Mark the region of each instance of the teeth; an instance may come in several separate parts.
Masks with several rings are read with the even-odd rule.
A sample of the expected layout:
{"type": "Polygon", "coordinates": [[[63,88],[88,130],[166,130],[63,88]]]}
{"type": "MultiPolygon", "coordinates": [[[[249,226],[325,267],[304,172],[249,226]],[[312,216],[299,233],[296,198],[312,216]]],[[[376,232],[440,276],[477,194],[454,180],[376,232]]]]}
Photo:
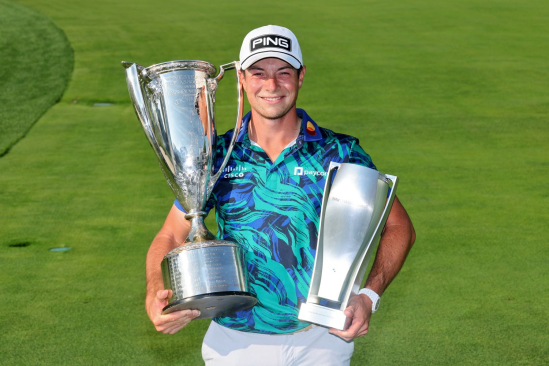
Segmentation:
{"type": "Polygon", "coordinates": [[[282,97],[270,98],[264,97],[263,99],[267,100],[268,101],[274,101],[282,99],[280,98],[282,97]]]}

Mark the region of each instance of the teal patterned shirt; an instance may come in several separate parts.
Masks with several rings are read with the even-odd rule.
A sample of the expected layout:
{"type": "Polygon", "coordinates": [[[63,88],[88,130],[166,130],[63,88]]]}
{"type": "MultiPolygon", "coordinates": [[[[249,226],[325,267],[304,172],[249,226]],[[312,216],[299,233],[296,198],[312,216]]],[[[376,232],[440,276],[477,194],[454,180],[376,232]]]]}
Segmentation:
{"type": "MultiPolygon", "coordinates": [[[[320,127],[302,110],[298,108],[297,113],[302,119],[302,129],[294,145],[288,146],[273,163],[264,151],[248,139],[248,124],[250,120],[250,112],[246,115],[230,159],[215,187],[208,202],[208,210],[215,207],[219,239],[235,242],[241,245],[249,275],[250,292],[257,296],[259,301],[253,308],[213,319],[219,324],[236,330],[268,334],[279,334],[293,332],[310,325],[297,319],[300,305],[306,301],[314,263],[320,212],[326,176],[330,162],[350,162],[376,169],[368,154],[360,147],[356,138],[336,133],[320,127]]],[[[232,136],[232,130],[217,138],[216,167],[220,166],[232,136]]],[[[176,205],[183,210],[177,200],[176,205]]]]}

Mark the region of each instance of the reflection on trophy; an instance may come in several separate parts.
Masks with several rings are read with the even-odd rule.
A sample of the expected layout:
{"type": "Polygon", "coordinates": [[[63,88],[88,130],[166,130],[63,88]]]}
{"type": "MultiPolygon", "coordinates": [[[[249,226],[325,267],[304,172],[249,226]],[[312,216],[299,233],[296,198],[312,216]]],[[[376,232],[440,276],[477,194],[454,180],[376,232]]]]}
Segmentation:
{"type": "Polygon", "coordinates": [[[379,242],[381,233],[386,221],[394,199],[397,186],[397,177],[383,174],[373,169],[354,164],[331,162],[327,176],[321,211],[318,241],[314,267],[307,301],[301,305],[298,319],[339,330],[345,330],[350,324],[344,313],[351,295],[358,293],[370,259],[379,242]]]}
{"type": "Polygon", "coordinates": [[[239,61],[221,66],[219,74],[215,76],[216,68],[208,62],[193,60],[182,60],[157,64],[146,68],[135,63],[121,62],[125,68],[129,91],[137,116],[158,159],[166,180],[186,212],[186,218],[191,221],[191,230],[184,244],[168,253],[161,263],[165,288],[174,291],[169,303],[163,310],[163,314],[186,309],[197,309],[201,311],[200,319],[221,316],[256,305],[257,299],[249,292],[245,267],[240,246],[232,242],[217,240],[204,225],[205,207],[213,187],[228,161],[241,126],[243,102],[241,84],[237,73],[238,103],[236,125],[227,153],[218,171],[214,173],[216,133],[214,119],[215,92],[226,69],[239,69],[239,61]]]}

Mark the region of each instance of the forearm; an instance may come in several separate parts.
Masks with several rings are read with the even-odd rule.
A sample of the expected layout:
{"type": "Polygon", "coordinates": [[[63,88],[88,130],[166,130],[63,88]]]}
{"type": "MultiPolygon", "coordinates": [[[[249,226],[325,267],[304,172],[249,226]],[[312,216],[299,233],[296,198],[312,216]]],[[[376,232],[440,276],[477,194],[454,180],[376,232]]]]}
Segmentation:
{"type": "MultiPolygon", "coordinates": [[[[366,287],[381,295],[396,276],[403,265],[409,251],[415,240],[415,232],[412,224],[404,208],[395,196],[395,200],[383,231],[374,263],[366,282],[366,287]]],[[[369,294],[360,294],[351,296],[344,313],[347,317],[352,319],[350,327],[343,331],[332,329],[329,331],[347,341],[363,336],[368,333],[370,317],[374,309],[372,298],[369,294]]]]}
{"type": "Polygon", "coordinates": [[[150,246],[146,260],[146,272],[147,298],[152,297],[159,291],[164,289],[161,268],[161,263],[165,255],[173,249],[180,245],[186,238],[190,230],[190,223],[185,219],[185,215],[173,205],[162,228],[156,236],[150,246]]]}
{"type": "Polygon", "coordinates": [[[380,295],[382,294],[396,276],[402,267],[407,256],[415,240],[415,232],[411,220],[396,197],[390,218],[387,222],[379,244],[375,260],[366,282],[366,287],[370,288],[380,295]]]}
{"type": "Polygon", "coordinates": [[[146,275],[147,289],[145,303],[147,313],[151,321],[154,325],[157,331],[167,334],[173,334],[177,332],[185,326],[193,319],[199,316],[200,312],[196,310],[186,310],[173,312],[169,314],[162,314],[163,309],[169,304],[169,300],[172,296],[171,291],[164,289],[161,267],[161,263],[165,255],[182,243],[188,235],[190,228],[189,222],[185,219],[185,215],[174,205],[171,210],[162,228],[151,244],[147,255],[146,264],[146,275]]]}
{"type": "Polygon", "coordinates": [[[161,269],[161,263],[163,258],[168,252],[177,247],[177,244],[174,237],[167,233],[160,231],[152,242],[147,254],[146,263],[146,283],[147,297],[156,295],[155,294],[164,288],[161,269]]]}

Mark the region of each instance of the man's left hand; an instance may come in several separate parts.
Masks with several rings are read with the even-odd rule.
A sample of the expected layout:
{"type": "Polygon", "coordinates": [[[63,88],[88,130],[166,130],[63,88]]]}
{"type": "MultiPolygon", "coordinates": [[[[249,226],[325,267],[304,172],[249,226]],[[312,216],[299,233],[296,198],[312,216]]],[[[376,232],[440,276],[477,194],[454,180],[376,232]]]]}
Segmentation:
{"type": "Polygon", "coordinates": [[[363,336],[367,334],[372,310],[372,302],[370,298],[364,294],[360,294],[356,295],[352,295],[349,300],[348,305],[344,312],[347,317],[351,319],[351,325],[347,329],[342,331],[330,328],[329,332],[347,341],[351,341],[355,338],[363,336]]]}

